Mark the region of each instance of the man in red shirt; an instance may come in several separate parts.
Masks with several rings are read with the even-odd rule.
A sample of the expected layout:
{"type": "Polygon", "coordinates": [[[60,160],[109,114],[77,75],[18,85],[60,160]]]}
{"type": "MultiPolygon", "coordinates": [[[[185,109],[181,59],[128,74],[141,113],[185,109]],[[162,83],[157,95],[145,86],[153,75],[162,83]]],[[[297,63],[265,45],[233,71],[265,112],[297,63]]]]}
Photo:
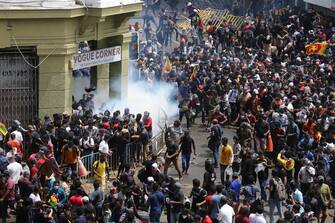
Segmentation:
{"type": "Polygon", "coordinates": [[[0,209],[2,218],[2,222],[6,222],[6,219],[8,215],[7,210],[9,205],[12,208],[14,208],[15,200],[15,183],[13,179],[11,178],[8,170],[5,170],[3,175],[5,179],[4,180],[4,189],[5,187],[4,194],[3,192],[0,196],[0,201],[2,208],[0,209]]]}
{"type": "Polygon", "coordinates": [[[148,133],[150,139],[151,137],[152,139],[153,134],[152,136],[152,128],[153,122],[151,116],[150,118],[150,113],[147,111],[145,111],[143,117],[143,122],[144,126],[148,133]]]}
{"type": "Polygon", "coordinates": [[[83,190],[80,188],[78,188],[75,195],[71,196],[69,199],[70,202],[72,206],[72,208],[77,209],[75,208],[82,207],[84,205],[83,200],[83,190]]]}

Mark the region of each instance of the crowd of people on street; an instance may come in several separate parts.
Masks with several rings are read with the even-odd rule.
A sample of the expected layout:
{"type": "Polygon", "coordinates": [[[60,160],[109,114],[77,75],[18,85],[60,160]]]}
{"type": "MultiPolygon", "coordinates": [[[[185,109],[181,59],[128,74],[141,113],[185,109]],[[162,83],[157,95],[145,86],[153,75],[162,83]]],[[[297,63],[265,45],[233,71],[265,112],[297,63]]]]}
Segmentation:
{"type": "MultiPolygon", "coordinates": [[[[197,222],[197,218],[204,222],[276,222],[324,222],[335,214],[331,213],[334,186],[334,107],[334,55],[335,27],[331,21],[312,10],[304,11],[298,8],[274,8],[264,12],[256,8],[246,18],[243,27],[234,27],[226,22],[216,28],[212,23],[203,24],[195,7],[189,2],[186,7],[193,30],[179,32],[175,26],[171,26],[169,40],[173,39],[171,33],[176,30],[175,37],[179,42],[172,52],[166,52],[163,47],[166,42],[157,38],[159,45],[150,40],[151,36],[146,34],[148,40],[142,48],[138,65],[144,80],[151,82],[163,80],[177,85],[176,99],[179,103],[179,123],[186,117],[186,128],[185,135],[174,129],[168,129],[166,139],[167,154],[166,165],[173,163],[181,179],[188,172],[189,156],[196,151],[190,132],[195,121],[200,120],[201,124],[209,130],[208,147],[212,152],[212,159],[206,161],[205,166],[206,171],[201,185],[200,179],[194,179],[191,196],[192,200],[190,210],[185,196],[179,195],[179,183],[174,183],[174,195],[178,190],[178,198],[166,203],[170,208],[167,222],[197,222]],[[307,52],[305,47],[309,44],[315,44],[327,42],[327,48],[323,54],[307,52]],[[236,129],[236,134],[230,142],[225,135],[225,128],[236,129]],[[178,156],[182,152],[182,172],[178,164],[178,156]],[[174,209],[176,201],[184,203],[183,209],[178,206],[174,209]],[[220,176],[216,177],[216,168],[219,168],[220,176]]],[[[173,24],[173,16],[168,17],[163,9],[159,24],[173,24]]],[[[144,29],[151,27],[151,22],[147,21],[144,29]]],[[[167,165],[163,173],[167,174],[167,165]]]]}
{"type": "Polygon", "coordinates": [[[143,29],[147,41],[141,45],[137,66],[140,71],[140,78],[152,84],[164,81],[172,84],[176,88],[170,99],[178,102],[179,116],[164,132],[165,149],[164,162],[150,149],[149,142],[153,135],[153,121],[148,111],[135,114],[127,108],[123,112],[107,110],[99,114],[94,114],[94,89],[88,89],[82,100],[73,103],[73,111],[37,119],[25,128],[16,119],[7,131],[1,125],[0,144],[0,214],[3,223],[15,216],[15,222],[65,222],[143,222],[160,223],[165,215],[168,223],[213,223],[318,222],[323,223],[335,215],[331,211],[334,192],[335,167],[333,162],[335,153],[335,87],[334,57],[335,26],[311,10],[305,11],[295,8],[278,11],[270,9],[265,13],[254,8],[251,16],[246,17],[243,27],[236,27],[224,22],[217,28],[211,23],[203,25],[195,7],[189,2],[184,6],[192,26],[191,30],[179,30],[176,24],[178,12],[170,16],[159,7],[160,1],[154,1],[147,5],[143,29]],[[196,157],[198,148],[191,134],[196,124],[207,130],[209,158],[205,161],[203,177],[193,178],[191,193],[186,193],[181,183],[190,172],[191,158],[196,157]],[[305,49],[306,44],[328,42],[327,50],[321,55],[307,54],[305,49]],[[127,157],[127,145],[133,142],[139,144],[131,161],[127,157]],[[117,173],[113,180],[110,173],[110,156],[116,156],[117,173]],[[81,177],[86,177],[85,165],[92,168],[91,181],[83,181],[81,177]],[[179,180],[167,174],[172,163],[177,171],[179,180]],[[233,129],[237,132],[231,140],[226,134],[227,129],[233,129]],[[83,165],[82,157],[92,157],[83,165]],[[156,16],[159,20],[156,30],[151,26],[156,24],[156,16]],[[93,154],[98,154],[98,159],[93,159],[93,154]],[[87,184],[94,186],[88,191],[87,184]]]}

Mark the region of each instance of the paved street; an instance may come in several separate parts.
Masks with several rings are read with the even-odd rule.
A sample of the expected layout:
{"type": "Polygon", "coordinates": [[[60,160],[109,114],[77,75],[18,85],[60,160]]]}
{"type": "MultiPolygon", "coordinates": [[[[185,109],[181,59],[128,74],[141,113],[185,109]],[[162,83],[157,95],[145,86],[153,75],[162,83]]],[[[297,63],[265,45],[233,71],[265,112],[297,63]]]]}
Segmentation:
{"type": "MultiPolygon", "coordinates": [[[[200,119],[195,121],[198,124],[193,125],[191,129],[191,135],[195,141],[197,153],[197,157],[193,157],[189,171],[189,175],[185,176],[182,181],[181,181],[184,193],[188,196],[192,188],[192,180],[197,177],[202,183],[203,179],[203,175],[205,171],[204,166],[205,160],[208,158],[212,158],[212,152],[208,149],[207,144],[207,139],[208,133],[205,127],[202,126],[200,119]]],[[[230,146],[233,141],[233,137],[235,134],[236,129],[223,129],[223,136],[228,138],[230,146]]],[[[168,174],[178,180],[178,175],[176,170],[175,170],[174,166],[170,166],[168,174]]],[[[220,178],[220,172],[219,168],[216,169],[217,181],[216,179],[217,184],[221,183],[220,178]]],[[[265,211],[265,215],[268,216],[269,210],[267,203],[266,202],[265,211]]],[[[326,222],[328,223],[333,222],[329,216],[326,222]]],[[[162,220],[167,223],[166,216],[163,216],[162,220]]],[[[186,128],[186,124],[184,122],[182,127],[186,128]]],[[[181,157],[180,160],[179,165],[181,169],[181,157]]],[[[329,213],[333,213],[332,209],[329,213]]],[[[274,218],[277,219],[278,215],[274,218]]]]}

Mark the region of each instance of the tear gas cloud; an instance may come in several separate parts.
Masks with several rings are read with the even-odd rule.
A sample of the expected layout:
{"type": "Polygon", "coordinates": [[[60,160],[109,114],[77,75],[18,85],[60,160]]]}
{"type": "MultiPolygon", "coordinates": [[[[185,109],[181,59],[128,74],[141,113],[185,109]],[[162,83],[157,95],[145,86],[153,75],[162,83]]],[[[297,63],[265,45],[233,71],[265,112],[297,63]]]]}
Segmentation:
{"type": "MultiPolygon", "coordinates": [[[[107,109],[111,111],[111,113],[119,109],[123,115],[125,107],[130,109],[130,113],[135,115],[140,112],[143,116],[143,111],[148,111],[153,120],[153,135],[157,134],[164,126],[167,121],[178,114],[178,104],[173,98],[174,95],[176,95],[176,86],[170,83],[162,82],[154,84],[150,84],[145,81],[135,81],[129,78],[128,84],[128,88],[127,97],[121,100],[111,98],[108,102],[99,100],[99,94],[96,95],[95,106],[98,109],[104,102],[104,109],[107,109]]],[[[120,89],[120,81],[116,80],[111,84],[110,88],[116,89],[120,89]]]]}

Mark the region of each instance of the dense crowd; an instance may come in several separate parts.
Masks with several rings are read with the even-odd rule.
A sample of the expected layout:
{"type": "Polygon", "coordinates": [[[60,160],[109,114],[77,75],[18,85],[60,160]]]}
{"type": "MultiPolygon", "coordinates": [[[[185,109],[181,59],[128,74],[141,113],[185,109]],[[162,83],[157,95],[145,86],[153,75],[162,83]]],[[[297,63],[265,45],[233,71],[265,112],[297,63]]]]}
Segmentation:
{"type": "MultiPolygon", "coordinates": [[[[176,216],[180,216],[179,222],[196,222],[197,216],[202,216],[202,222],[240,222],[274,222],[278,211],[279,222],[325,222],[326,218],[333,215],[329,210],[332,206],[332,197],[334,189],[334,167],[333,163],[334,151],[334,50],[333,46],[335,29],[333,23],[312,10],[304,11],[297,8],[292,9],[274,9],[263,13],[254,8],[254,17],[246,17],[246,21],[242,28],[233,27],[227,22],[216,28],[213,24],[203,24],[192,3],[187,3],[187,11],[193,30],[179,30],[175,25],[173,16],[167,16],[165,10],[161,14],[158,30],[168,30],[165,40],[158,38],[161,34],[156,32],[158,44],[149,40],[144,44],[138,64],[142,72],[142,78],[150,82],[162,80],[177,84],[176,98],[179,102],[179,122],[186,116],[187,129],[192,129],[192,124],[199,116],[203,125],[209,129],[208,146],[214,158],[205,162],[206,172],[201,186],[200,179],[195,179],[191,195],[192,199],[191,210],[185,203],[183,209],[178,207],[185,201],[180,194],[166,205],[172,207],[168,215],[169,222],[176,222],[176,216]],[[309,44],[327,42],[327,48],[323,55],[307,54],[304,47],[309,44]],[[173,41],[171,33],[175,31],[179,46],[170,53],[166,53],[160,46],[166,46],[173,41]],[[236,135],[231,143],[225,136],[225,128],[236,128],[236,135]],[[215,168],[220,168],[219,184],[218,186],[215,172],[215,168]],[[172,69],[166,69],[166,61],[171,61],[172,69]],[[268,217],[265,217],[264,210],[269,205],[268,217]],[[174,211],[176,201],[180,202],[174,211]]],[[[173,130],[167,132],[167,164],[173,162],[180,177],[187,172],[190,155],[195,148],[193,141],[187,130],[180,140],[181,134],[173,130]],[[178,153],[182,154],[182,171],[179,171],[178,162],[178,153]]],[[[147,21],[144,31],[150,30],[151,22],[147,21]]],[[[180,191],[177,182],[174,191],[180,191]]]]}
{"type": "Polygon", "coordinates": [[[15,215],[16,222],[128,222],[142,221],[155,223],[160,222],[164,212],[169,223],[213,223],[299,222],[325,222],[331,213],[335,174],[333,161],[335,120],[334,86],[335,74],[333,70],[335,30],[332,23],[323,22],[315,12],[296,9],[284,10],[277,14],[275,10],[249,17],[241,28],[224,23],[219,27],[202,23],[192,3],[188,3],[186,8],[193,30],[180,30],[176,25],[177,13],[168,16],[166,11],[161,12],[156,30],[151,27],[161,10],[157,5],[146,5],[153,16],[145,16],[144,30],[146,41],[142,45],[137,65],[140,70],[140,78],[152,84],[164,81],[173,84],[175,91],[171,98],[179,103],[179,118],[165,131],[166,152],[163,163],[158,161],[157,153],[147,157],[150,147],[148,143],[153,136],[152,129],[153,121],[148,112],[134,114],[127,107],[124,112],[107,110],[99,114],[94,114],[94,89],[88,89],[82,100],[73,103],[73,113],[54,114],[41,120],[37,119],[25,128],[17,121],[1,136],[0,163],[0,211],[2,222],[7,222],[9,215],[15,215]],[[190,194],[184,194],[180,181],[188,174],[192,153],[196,155],[196,144],[191,135],[193,124],[203,125],[208,131],[208,144],[212,157],[204,163],[205,172],[202,179],[195,177],[190,194]],[[80,178],[86,175],[81,161],[82,157],[91,157],[93,189],[90,193],[80,178]],[[305,45],[309,43],[327,41],[329,46],[324,56],[305,54],[305,45]],[[126,162],[126,145],[132,142],[139,143],[133,162],[126,162]],[[118,172],[115,179],[110,179],[109,156],[117,156],[118,172]],[[167,174],[171,162],[180,176],[178,181],[167,174]],[[232,142],[225,133],[226,128],[237,129],[232,142]],[[177,45],[178,46],[168,53],[165,47],[177,45]],[[93,153],[99,153],[99,160],[93,160],[93,153]],[[269,206],[269,214],[264,213],[265,206],[269,206]],[[220,176],[216,176],[216,168],[220,168],[220,176]],[[182,169],[178,167],[181,153],[182,169]],[[186,130],[181,127],[186,119],[186,130]]]}

